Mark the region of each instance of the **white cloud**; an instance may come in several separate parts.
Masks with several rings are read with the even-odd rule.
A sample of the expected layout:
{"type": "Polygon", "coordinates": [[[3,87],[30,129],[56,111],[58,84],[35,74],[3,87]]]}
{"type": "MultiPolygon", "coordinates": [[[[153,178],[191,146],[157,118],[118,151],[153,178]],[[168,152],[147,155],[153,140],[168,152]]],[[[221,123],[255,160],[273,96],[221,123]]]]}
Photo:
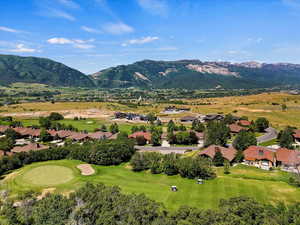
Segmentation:
{"type": "Polygon", "coordinates": [[[69,45],[71,45],[76,48],[85,49],[90,49],[96,47],[93,45],[89,44],[87,44],[95,41],[94,39],[84,40],[79,39],[75,39],[59,38],[55,37],[55,38],[48,39],[47,42],[50,44],[69,45]]]}
{"type": "Polygon", "coordinates": [[[117,22],[119,23],[109,23],[102,26],[103,30],[109,33],[119,35],[119,34],[130,33],[134,31],[134,29],[128,25],[122,22],[117,22]]]}
{"type": "Polygon", "coordinates": [[[80,8],[79,4],[78,4],[71,0],[57,0],[58,2],[66,7],[73,9],[77,9],[80,8]]]}
{"type": "Polygon", "coordinates": [[[81,26],[81,29],[87,32],[92,33],[102,33],[102,31],[97,29],[85,26],[81,26]]]}
{"type": "Polygon", "coordinates": [[[13,33],[17,33],[21,32],[21,31],[13,29],[8,27],[2,26],[0,26],[0,31],[9,32],[13,33]]]}
{"type": "Polygon", "coordinates": [[[146,10],[150,13],[155,15],[159,15],[163,16],[167,15],[168,11],[168,7],[166,1],[164,0],[137,0],[137,2],[140,6],[141,7],[145,10],[146,10]]]}
{"type": "Polygon", "coordinates": [[[154,37],[148,36],[149,37],[145,37],[138,39],[133,39],[126,42],[121,45],[124,46],[124,47],[130,45],[138,44],[142,44],[149,43],[160,39],[158,37],[154,37]]]}
{"type": "Polygon", "coordinates": [[[257,38],[249,38],[246,40],[250,43],[254,43],[258,44],[262,42],[263,40],[263,38],[259,37],[257,38]]]}
{"type": "Polygon", "coordinates": [[[11,52],[22,53],[30,53],[39,52],[41,51],[31,48],[26,48],[24,44],[17,44],[15,48],[15,49],[8,50],[11,52]]]}
{"type": "Polygon", "coordinates": [[[70,44],[74,43],[73,41],[65,38],[50,38],[52,39],[48,39],[47,42],[51,44],[70,44]]]}
{"type": "Polygon", "coordinates": [[[64,11],[57,9],[51,8],[46,9],[44,12],[41,12],[41,15],[52,17],[67,19],[67,20],[74,21],[76,20],[76,18],[70,14],[64,11]]]}

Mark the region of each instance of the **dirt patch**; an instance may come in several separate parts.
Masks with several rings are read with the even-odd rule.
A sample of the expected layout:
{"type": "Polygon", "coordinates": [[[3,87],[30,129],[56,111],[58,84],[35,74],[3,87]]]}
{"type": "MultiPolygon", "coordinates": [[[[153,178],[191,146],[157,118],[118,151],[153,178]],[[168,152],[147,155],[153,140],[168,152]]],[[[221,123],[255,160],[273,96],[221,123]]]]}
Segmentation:
{"type": "Polygon", "coordinates": [[[272,110],[257,109],[252,109],[241,107],[236,108],[239,110],[251,112],[272,112],[272,110]]]}
{"type": "Polygon", "coordinates": [[[77,166],[77,167],[81,172],[82,175],[87,176],[91,175],[95,173],[95,171],[90,164],[81,164],[77,166]]]}
{"type": "Polygon", "coordinates": [[[54,192],[56,189],[57,188],[46,188],[48,189],[43,189],[42,193],[38,196],[37,195],[37,200],[41,200],[42,199],[49,193],[49,194],[54,192]]]}

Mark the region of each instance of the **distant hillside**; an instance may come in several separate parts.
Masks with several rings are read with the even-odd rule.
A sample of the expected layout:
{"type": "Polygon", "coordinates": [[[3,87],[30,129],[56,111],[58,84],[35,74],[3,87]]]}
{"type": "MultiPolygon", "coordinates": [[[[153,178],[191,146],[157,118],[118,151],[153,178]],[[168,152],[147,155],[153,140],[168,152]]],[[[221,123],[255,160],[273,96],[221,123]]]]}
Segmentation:
{"type": "Polygon", "coordinates": [[[35,83],[39,83],[51,85],[56,86],[72,86],[93,87],[94,85],[93,81],[89,77],[78,71],[60,63],[53,61],[49,59],[34,57],[24,57],[8,55],[0,55],[0,84],[8,84],[16,82],[35,83]]]}
{"type": "Polygon", "coordinates": [[[124,87],[180,88],[194,89],[203,88],[214,88],[218,87],[227,88],[254,88],[269,87],[300,84],[300,65],[279,63],[277,64],[262,64],[255,62],[242,63],[216,62],[202,62],[198,60],[163,61],[146,60],[127,65],[121,65],[103,70],[90,76],[97,84],[97,86],[109,88],[114,87],[124,87]]]}

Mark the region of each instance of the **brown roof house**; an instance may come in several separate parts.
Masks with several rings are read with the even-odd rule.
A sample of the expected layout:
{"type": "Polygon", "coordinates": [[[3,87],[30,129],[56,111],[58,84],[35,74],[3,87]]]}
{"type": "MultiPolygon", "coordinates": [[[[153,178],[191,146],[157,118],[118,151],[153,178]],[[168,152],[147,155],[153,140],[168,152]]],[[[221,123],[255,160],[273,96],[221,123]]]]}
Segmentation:
{"type": "Polygon", "coordinates": [[[136,139],[138,137],[142,136],[146,139],[147,143],[150,143],[151,141],[151,133],[149,132],[145,132],[139,131],[137,132],[136,132],[128,136],[128,138],[131,138],[136,139]]]}
{"type": "Polygon", "coordinates": [[[300,171],[300,151],[296,150],[292,150],[284,148],[281,148],[277,150],[276,153],[277,166],[281,167],[281,169],[290,172],[296,172],[300,171]]]}
{"type": "Polygon", "coordinates": [[[236,134],[242,131],[243,130],[247,130],[247,128],[240,126],[236,124],[230,124],[229,126],[230,132],[236,134]]]}
{"type": "Polygon", "coordinates": [[[214,145],[212,145],[207,148],[199,153],[200,156],[206,156],[212,159],[213,159],[217,151],[220,151],[225,159],[229,161],[230,162],[232,162],[234,159],[237,151],[233,148],[232,147],[228,148],[227,148],[220,146],[214,145]]]}
{"type": "Polygon", "coordinates": [[[260,146],[249,146],[244,152],[244,162],[249,165],[257,167],[262,169],[269,170],[271,167],[276,166],[276,150],[260,146]]]}
{"type": "Polygon", "coordinates": [[[92,139],[99,140],[108,139],[114,135],[110,132],[103,132],[99,131],[97,132],[96,132],[88,134],[88,136],[92,139]]]}
{"type": "Polygon", "coordinates": [[[50,147],[48,146],[36,143],[30,143],[30,144],[23,146],[17,146],[12,149],[11,152],[15,153],[24,152],[35,151],[48,149],[50,147]]]}

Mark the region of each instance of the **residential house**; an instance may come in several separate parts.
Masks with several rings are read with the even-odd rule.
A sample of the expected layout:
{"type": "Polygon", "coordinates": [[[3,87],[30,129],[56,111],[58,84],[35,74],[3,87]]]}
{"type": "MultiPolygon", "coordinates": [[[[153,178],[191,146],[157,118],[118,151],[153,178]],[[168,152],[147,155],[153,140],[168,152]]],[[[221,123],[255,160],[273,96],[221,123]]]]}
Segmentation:
{"type": "Polygon", "coordinates": [[[89,135],[87,133],[79,132],[74,132],[74,133],[67,137],[67,139],[69,139],[73,141],[84,141],[90,139],[89,135]]]}
{"type": "Polygon", "coordinates": [[[197,120],[197,118],[193,116],[186,116],[184,117],[183,117],[179,120],[182,122],[192,122],[196,120],[197,120]]]}
{"type": "Polygon", "coordinates": [[[151,141],[151,133],[149,132],[145,132],[139,131],[137,132],[136,132],[128,136],[128,138],[131,138],[136,139],[138,137],[142,136],[146,139],[147,143],[150,143],[151,141]]]}
{"type": "Polygon", "coordinates": [[[210,158],[213,159],[216,153],[216,152],[220,151],[225,159],[229,161],[229,162],[233,162],[234,159],[237,151],[233,147],[227,148],[221,146],[213,145],[212,145],[207,148],[199,153],[200,156],[205,156],[210,158]]]}
{"type": "Polygon", "coordinates": [[[300,151],[296,150],[292,150],[284,148],[281,148],[276,151],[276,158],[277,162],[276,163],[282,170],[290,172],[299,172],[300,170],[300,151]]]}
{"type": "Polygon", "coordinates": [[[202,119],[206,122],[217,120],[223,120],[224,118],[224,116],[219,114],[209,114],[207,115],[202,119]]]}
{"type": "Polygon", "coordinates": [[[109,139],[111,137],[112,137],[113,134],[110,132],[105,132],[97,131],[99,132],[89,133],[88,136],[92,139],[98,140],[109,139]]]}
{"type": "Polygon", "coordinates": [[[227,127],[229,127],[231,133],[236,134],[237,134],[244,130],[247,130],[247,128],[240,126],[236,124],[231,124],[227,127]]]}
{"type": "Polygon", "coordinates": [[[276,150],[260,146],[249,146],[244,152],[244,163],[248,165],[254,166],[263,169],[268,170],[273,167],[276,166],[276,150]]]}
{"type": "Polygon", "coordinates": [[[247,120],[239,120],[238,123],[238,125],[245,127],[249,127],[251,124],[251,122],[247,120]]]}
{"type": "Polygon", "coordinates": [[[46,146],[38,143],[30,143],[30,144],[23,146],[17,146],[12,149],[11,152],[15,153],[24,152],[35,151],[48,149],[49,147],[50,146],[46,146]]]}

